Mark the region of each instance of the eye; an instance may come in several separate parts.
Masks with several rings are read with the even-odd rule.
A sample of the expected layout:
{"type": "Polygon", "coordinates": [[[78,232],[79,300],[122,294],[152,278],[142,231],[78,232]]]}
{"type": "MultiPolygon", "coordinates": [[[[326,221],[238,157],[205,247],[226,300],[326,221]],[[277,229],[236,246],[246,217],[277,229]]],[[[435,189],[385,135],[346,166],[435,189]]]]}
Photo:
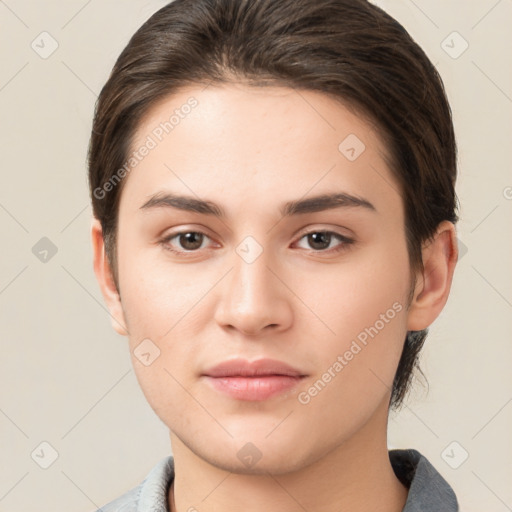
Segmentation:
{"type": "Polygon", "coordinates": [[[354,243],[354,240],[333,231],[323,231],[312,231],[303,235],[298,241],[305,239],[312,249],[316,252],[338,252],[347,248],[350,244],[354,243]],[[331,243],[337,239],[340,243],[332,249],[331,243]]]}
{"type": "Polygon", "coordinates": [[[205,248],[201,246],[205,240],[209,238],[206,234],[198,231],[182,231],[170,235],[161,240],[163,247],[173,252],[178,253],[196,252],[198,249],[205,248]],[[176,249],[172,247],[171,240],[177,239],[177,245],[182,249],[176,249]]]}

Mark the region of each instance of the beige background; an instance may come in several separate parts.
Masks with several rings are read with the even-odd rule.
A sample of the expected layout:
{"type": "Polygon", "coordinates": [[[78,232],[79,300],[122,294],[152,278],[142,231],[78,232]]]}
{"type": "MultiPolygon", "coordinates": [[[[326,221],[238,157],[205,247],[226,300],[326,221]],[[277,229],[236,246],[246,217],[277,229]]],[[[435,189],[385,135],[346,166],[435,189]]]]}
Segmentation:
{"type": "MultiPolygon", "coordinates": [[[[0,286],[1,340],[0,377],[0,511],[19,512],[69,510],[86,512],[97,508],[139,483],[158,460],[171,452],[167,430],[146,403],[131,368],[126,340],[114,333],[93,273],[89,233],[91,211],[87,192],[85,158],[95,99],[120,51],[138,26],[167,2],[143,0],[0,0],[0,67],[1,153],[0,224],[2,231],[0,286]],[[43,236],[51,240],[58,252],[43,262],[36,255],[43,236]],[[46,470],[39,466],[52,462],[52,448],[59,456],[46,470]],[[59,47],[44,59],[40,53],[51,51],[54,39],[59,47]]],[[[447,307],[433,327],[421,363],[429,382],[429,392],[419,382],[402,412],[391,416],[389,447],[413,447],[425,454],[456,490],[464,511],[504,512],[512,509],[512,384],[511,379],[512,247],[512,189],[511,156],[512,70],[510,65],[512,0],[381,0],[377,3],[394,15],[423,47],[443,76],[453,110],[460,151],[460,175],[457,190],[462,205],[458,236],[464,247],[447,307]]]]}

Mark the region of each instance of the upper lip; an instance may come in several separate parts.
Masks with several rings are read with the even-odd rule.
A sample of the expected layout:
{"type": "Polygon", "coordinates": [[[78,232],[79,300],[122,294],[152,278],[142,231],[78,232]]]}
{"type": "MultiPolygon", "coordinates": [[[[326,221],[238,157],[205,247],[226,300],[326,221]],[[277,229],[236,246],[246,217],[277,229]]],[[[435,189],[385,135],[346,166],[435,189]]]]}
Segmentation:
{"type": "Polygon", "coordinates": [[[297,377],[301,377],[306,376],[302,372],[281,361],[266,358],[255,360],[251,362],[247,360],[238,358],[225,361],[203,372],[203,375],[214,377],[231,377],[235,376],[248,377],[278,375],[297,377]]]}

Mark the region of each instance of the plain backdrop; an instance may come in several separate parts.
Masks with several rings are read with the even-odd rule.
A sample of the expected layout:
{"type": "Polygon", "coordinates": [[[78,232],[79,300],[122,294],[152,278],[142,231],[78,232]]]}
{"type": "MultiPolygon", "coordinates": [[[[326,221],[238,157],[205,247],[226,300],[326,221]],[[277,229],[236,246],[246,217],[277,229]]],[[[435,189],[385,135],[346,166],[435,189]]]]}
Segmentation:
{"type": "MultiPolygon", "coordinates": [[[[166,1],[146,0],[0,0],[0,101],[1,181],[0,194],[1,258],[0,284],[1,344],[0,371],[0,512],[65,511],[87,512],[96,509],[139,483],[160,459],[171,453],[167,430],[147,404],[132,371],[126,340],[113,332],[93,271],[90,238],[91,211],[86,180],[86,154],[95,100],[116,59],[135,30],[166,1]]],[[[458,232],[461,254],[449,303],[431,330],[421,361],[429,386],[418,382],[401,412],[390,416],[389,448],[415,448],[425,455],[454,488],[464,511],[504,512],[512,509],[512,384],[511,379],[512,285],[512,186],[511,159],[512,70],[510,61],[512,0],[378,0],[378,4],[398,19],[422,46],[442,75],[452,107],[459,148],[459,174],[457,191],[461,204],[458,232]]]]}

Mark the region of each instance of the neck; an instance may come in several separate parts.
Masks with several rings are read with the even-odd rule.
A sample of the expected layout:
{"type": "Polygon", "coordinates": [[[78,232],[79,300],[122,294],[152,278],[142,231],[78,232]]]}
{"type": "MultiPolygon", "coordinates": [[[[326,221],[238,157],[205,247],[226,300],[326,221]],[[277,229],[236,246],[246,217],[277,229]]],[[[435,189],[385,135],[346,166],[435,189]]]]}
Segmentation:
{"type": "Polygon", "coordinates": [[[171,438],[175,464],[175,477],[168,496],[170,512],[194,511],[196,506],[202,512],[236,512],[242,507],[247,512],[262,511],[275,512],[333,512],[341,510],[360,512],[374,509],[383,512],[400,512],[404,507],[408,491],[397,478],[390,463],[387,447],[387,403],[385,403],[360,431],[312,464],[285,474],[243,474],[233,473],[212,465],[196,455],[171,432],[171,438]]]}

